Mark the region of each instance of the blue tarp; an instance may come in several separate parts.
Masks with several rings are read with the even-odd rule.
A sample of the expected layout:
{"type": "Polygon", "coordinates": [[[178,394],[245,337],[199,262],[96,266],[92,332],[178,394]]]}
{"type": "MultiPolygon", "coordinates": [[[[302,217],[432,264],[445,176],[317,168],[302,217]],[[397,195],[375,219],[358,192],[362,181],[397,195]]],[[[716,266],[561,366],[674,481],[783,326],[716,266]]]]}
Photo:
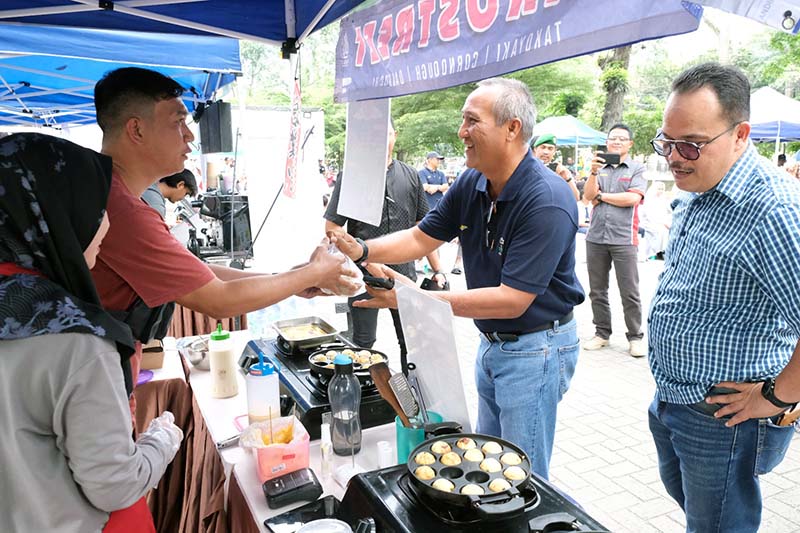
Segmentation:
{"type": "Polygon", "coordinates": [[[87,3],[69,0],[3,0],[0,9],[0,19],[9,22],[152,32],[216,35],[223,35],[239,39],[283,43],[289,37],[301,37],[336,21],[365,0],[292,0],[287,11],[285,0],[176,0],[172,3],[168,0],[162,0],[154,5],[139,3],[136,7],[126,6],[124,2],[107,2],[109,10],[98,7],[102,2],[87,3]]]}
{"type": "Polygon", "coordinates": [[[157,70],[175,79],[187,89],[185,100],[188,109],[193,110],[196,103],[211,99],[215,90],[233,81],[241,69],[238,40],[218,37],[175,35],[21,25],[0,25],[0,124],[35,125],[94,124],[93,86],[107,71],[126,66],[140,66],[157,70]]]}
{"type": "Polygon", "coordinates": [[[551,134],[556,136],[558,145],[579,145],[583,146],[590,145],[602,145],[606,143],[606,134],[592,128],[573,116],[569,115],[550,117],[537,124],[534,128],[534,135],[540,135],[551,134]]]}

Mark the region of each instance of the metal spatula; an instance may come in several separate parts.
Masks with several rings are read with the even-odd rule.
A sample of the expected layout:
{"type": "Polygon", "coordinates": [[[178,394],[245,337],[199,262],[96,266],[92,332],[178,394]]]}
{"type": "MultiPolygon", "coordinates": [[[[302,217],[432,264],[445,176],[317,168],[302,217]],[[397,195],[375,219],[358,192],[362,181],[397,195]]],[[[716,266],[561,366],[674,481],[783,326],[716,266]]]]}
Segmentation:
{"type": "Polygon", "coordinates": [[[406,377],[403,373],[396,373],[389,378],[389,384],[392,390],[395,394],[400,405],[403,411],[410,420],[413,420],[420,412],[418,403],[412,391],[409,383],[406,377]]]}

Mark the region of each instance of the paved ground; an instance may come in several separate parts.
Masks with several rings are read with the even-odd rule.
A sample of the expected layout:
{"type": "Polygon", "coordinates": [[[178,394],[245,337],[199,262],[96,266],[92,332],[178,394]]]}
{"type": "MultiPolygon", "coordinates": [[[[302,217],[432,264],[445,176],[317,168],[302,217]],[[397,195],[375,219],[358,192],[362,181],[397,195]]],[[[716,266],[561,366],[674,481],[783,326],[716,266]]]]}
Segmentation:
{"type": "MultiPolygon", "coordinates": [[[[618,533],[677,533],[685,530],[683,513],[667,495],[659,479],[654,447],[647,425],[647,408],[653,396],[654,384],[646,359],[633,359],[628,354],[620,303],[615,287],[611,288],[615,332],[608,348],[593,352],[583,351],[570,390],[560,405],[551,473],[551,480],[571,495],[608,528],[618,533]]],[[[796,437],[785,460],[769,475],[762,477],[762,490],[765,496],[761,531],[765,533],[800,533],[800,435],[796,437]]],[[[474,420],[477,403],[472,367],[478,342],[477,332],[471,320],[458,318],[455,326],[459,354],[469,407],[474,420]]],[[[393,368],[398,368],[396,342],[389,313],[380,312],[378,341],[374,347],[390,354],[393,368]]],[[[644,307],[648,308],[662,266],[661,262],[640,263],[641,291],[644,307]]],[[[575,310],[581,338],[588,339],[594,334],[588,300],[575,310]]],[[[581,240],[578,247],[578,275],[588,292],[588,284],[581,240]]],[[[455,289],[466,287],[463,276],[448,277],[455,289]]],[[[444,250],[444,264],[452,265],[452,250],[444,250]]]]}

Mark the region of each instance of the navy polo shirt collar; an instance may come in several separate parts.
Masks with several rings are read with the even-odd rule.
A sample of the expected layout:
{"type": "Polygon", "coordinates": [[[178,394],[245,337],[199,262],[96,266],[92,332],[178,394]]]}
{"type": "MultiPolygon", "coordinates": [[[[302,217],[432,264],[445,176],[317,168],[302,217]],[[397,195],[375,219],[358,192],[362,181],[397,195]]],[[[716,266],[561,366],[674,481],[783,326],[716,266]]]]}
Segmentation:
{"type": "MultiPolygon", "coordinates": [[[[534,164],[535,159],[530,149],[521,160],[498,197],[496,201],[510,201],[515,199],[524,185],[524,180],[523,176],[527,173],[530,166],[534,164]]],[[[481,173],[474,188],[481,193],[487,194],[488,181],[486,177],[481,173]]]]}

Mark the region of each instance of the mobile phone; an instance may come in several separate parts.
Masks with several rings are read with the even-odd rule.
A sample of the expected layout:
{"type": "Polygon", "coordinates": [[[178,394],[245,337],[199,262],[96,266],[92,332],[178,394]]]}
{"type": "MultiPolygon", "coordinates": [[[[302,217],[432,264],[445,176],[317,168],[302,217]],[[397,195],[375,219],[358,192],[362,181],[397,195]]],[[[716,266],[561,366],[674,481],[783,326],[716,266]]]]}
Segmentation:
{"type": "Polygon", "coordinates": [[[308,468],[307,468],[285,474],[269,480],[265,481],[262,487],[268,506],[273,509],[277,508],[300,501],[314,501],[322,494],[323,490],[320,483],[312,470],[308,468]]]}
{"type": "Polygon", "coordinates": [[[621,163],[620,154],[612,153],[604,153],[599,155],[604,159],[606,164],[616,165],[621,163]]]}
{"type": "Polygon", "coordinates": [[[608,150],[606,145],[598,145],[596,148],[596,152],[600,152],[604,153],[608,150]]]}
{"type": "Polygon", "coordinates": [[[394,278],[385,278],[372,276],[365,268],[359,267],[363,275],[363,280],[366,285],[372,288],[390,290],[394,288],[395,282],[394,278]]]}
{"type": "Polygon", "coordinates": [[[556,171],[558,167],[558,163],[556,162],[552,162],[547,164],[548,168],[554,172],[556,171]]]}
{"type": "Polygon", "coordinates": [[[363,278],[364,283],[368,286],[372,288],[390,290],[394,288],[394,278],[383,278],[366,275],[363,278]]]}

